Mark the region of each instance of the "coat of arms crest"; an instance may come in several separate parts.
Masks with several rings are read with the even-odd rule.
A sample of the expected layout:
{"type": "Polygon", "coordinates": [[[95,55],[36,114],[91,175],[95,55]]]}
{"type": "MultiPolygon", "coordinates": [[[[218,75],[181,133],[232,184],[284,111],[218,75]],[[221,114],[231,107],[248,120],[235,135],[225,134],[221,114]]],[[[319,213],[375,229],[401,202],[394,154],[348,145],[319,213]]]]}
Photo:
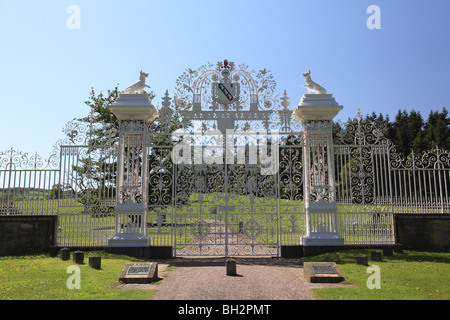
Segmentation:
{"type": "Polygon", "coordinates": [[[227,105],[232,104],[239,100],[240,88],[240,84],[237,82],[233,82],[230,78],[230,72],[234,67],[234,63],[230,63],[226,60],[224,60],[223,64],[221,63],[218,64],[218,68],[223,69],[221,73],[222,77],[219,81],[218,77],[212,80],[216,81],[212,83],[212,98],[215,102],[223,105],[227,105]]]}

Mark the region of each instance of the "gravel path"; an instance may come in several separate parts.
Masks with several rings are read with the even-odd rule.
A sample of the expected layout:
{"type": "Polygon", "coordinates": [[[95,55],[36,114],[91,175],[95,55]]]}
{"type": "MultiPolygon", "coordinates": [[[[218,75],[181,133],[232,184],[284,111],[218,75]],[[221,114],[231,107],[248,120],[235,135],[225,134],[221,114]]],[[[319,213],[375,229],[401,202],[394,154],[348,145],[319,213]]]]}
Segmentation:
{"type": "Polygon", "coordinates": [[[160,284],[152,287],[158,290],[153,300],[310,300],[314,299],[309,286],[303,279],[303,270],[299,261],[269,258],[240,259],[236,257],[237,265],[237,276],[226,276],[225,259],[176,259],[169,264],[177,267],[170,271],[160,284]]]}
{"type": "MultiPolygon", "coordinates": [[[[311,291],[312,288],[319,288],[331,285],[312,284],[305,281],[303,273],[303,261],[298,259],[269,258],[235,258],[237,265],[237,276],[226,276],[226,258],[177,258],[158,262],[158,276],[162,281],[150,284],[122,284],[113,286],[114,289],[141,289],[146,290],[153,289],[157,291],[153,298],[155,300],[314,300],[315,298],[311,291]],[[167,267],[174,266],[174,270],[167,272],[167,267]]],[[[209,240],[217,246],[217,235],[209,234],[202,238],[203,243],[209,240]]],[[[217,230],[218,226],[215,226],[212,230],[217,230]]],[[[335,284],[331,286],[346,286],[335,284]]],[[[189,251],[189,244],[185,249],[189,251]]],[[[246,238],[241,235],[241,240],[246,238]]]]}

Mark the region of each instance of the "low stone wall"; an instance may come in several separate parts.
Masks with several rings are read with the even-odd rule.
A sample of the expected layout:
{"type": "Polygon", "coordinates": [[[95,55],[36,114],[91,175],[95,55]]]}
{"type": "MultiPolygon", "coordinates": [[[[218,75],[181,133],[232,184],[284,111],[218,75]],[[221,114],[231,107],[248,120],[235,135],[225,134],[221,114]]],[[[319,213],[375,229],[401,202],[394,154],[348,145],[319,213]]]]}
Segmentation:
{"type": "Polygon", "coordinates": [[[21,255],[43,253],[47,253],[50,247],[56,244],[57,221],[58,217],[54,215],[50,216],[34,216],[21,215],[17,216],[0,216],[0,256],[11,255],[21,255]]]}
{"type": "Polygon", "coordinates": [[[402,244],[404,249],[409,250],[422,250],[431,251],[450,252],[450,214],[395,214],[396,242],[402,244]]]}
{"type": "Polygon", "coordinates": [[[375,249],[383,249],[383,250],[388,248],[392,250],[400,250],[403,248],[400,244],[396,245],[392,244],[365,245],[357,245],[351,244],[353,245],[331,246],[307,246],[299,245],[285,246],[281,246],[281,257],[289,259],[320,255],[322,254],[341,251],[350,250],[375,249]]]}

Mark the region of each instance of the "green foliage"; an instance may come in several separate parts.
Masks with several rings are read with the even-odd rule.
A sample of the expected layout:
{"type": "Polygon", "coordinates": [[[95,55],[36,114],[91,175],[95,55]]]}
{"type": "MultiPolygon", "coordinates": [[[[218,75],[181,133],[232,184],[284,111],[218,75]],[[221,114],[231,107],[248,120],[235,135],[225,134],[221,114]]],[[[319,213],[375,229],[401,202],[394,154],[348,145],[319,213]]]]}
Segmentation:
{"type": "MultiPolygon", "coordinates": [[[[404,157],[410,155],[412,151],[416,154],[421,154],[437,147],[450,151],[450,118],[447,110],[444,106],[442,111],[431,111],[426,121],[418,111],[413,110],[409,112],[405,110],[399,110],[392,122],[388,115],[384,117],[381,113],[378,115],[374,112],[360,120],[363,126],[369,122],[373,123],[375,127],[382,130],[383,136],[391,141],[395,146],[395,151],[404,157]]],[[[337,134],[341,133],[345,138],[348,134],[345,128],[350,124],[356,125],[358,119],[349,119],[344,127],[338,123],[333,123],[333,137],[335,142],[339,140],[337,134]]]]}
{"type": "Polygon", "coordinates": [[[444,107],[442,113],[437,112],[430,112],[428,119],[424,126],[424,136],[423,138],[429,149],[434,148],[436,145],[444,149],[449,150],[450,148],[450,118],[448,115],[448,111],[444,107]]]}
{"type": "MultiPolygon", "coordinates": [[[[152,146],[148,155],[149,171],[149,206],[152,211],[153,206],[171,205],[172,191],[172,185],[166,185],[166,181],[171,181],[172,170],[173,166],[171,158],[171,153],[174,142],[171,135],[173,131],[182,127],[181,120],[178,112],[182,104],[174,100],[170,108],[173,112],[168,124],[163,125],[158,119],[149,124],[149,131],[153,133],[150,142],[152,146]]],[[[117,162],[110,163],[106,165],[109,154],[100,151],[95,159],[91,158],[79,159],[79,165],[72,168],[76,173],[78,190],[76,192],[82,194],[78,198],[86,207],[86,211],[99,210],[87,207],[99,204],[99,199],[112,199],[116,196],[117,162]]],[[[88,142],[90,148],[89,152],[93,153],[107,146],[118,145],[119,123],[118,119],[111,111],[109,107],[118,97],[120,93],[117,86],[112,90],[108,90],[105,94],[101,92],[97,94],[93,88],[86,103],[91,111],[89,116],[77,120],[92,125],[91,138],[88,142]]],[[[152,91],[148,93],[144,91],[152,100],[155,96],[152,91]]]]}
{"type": "Polygon", "coordinates": [[[339,189],[341,193],[340,196],[346,196],[350,197],[351,195],[351,190],[350,186],[356,182],[354,181],[358,181],[358,169],[354,169],[357,168],[357,162],[355,158],[351,158],[350,161],[343,165],[339,173],[339,189]]]}
{"type": "Polygon", "coordinates": [[[58,183],[59,184],[54,184],[52,187],[44,197],[47,200],[62,199],[66,198],[66,195],[61,185],[58,183]]]}
{"type": "MultiPolygon", "coordinates": [[[[101,123],[103,126],[96,129],[92,132],[93,135],[92,144],[101,145],[106,142],[105,132],[118,132],[119,122],[116,116],[110,111],[109,107],[117,98],[119,94],[118,87],[117,85],[113,90],[107,90],[107,94],[99,93],[98,95],[92,87],[88,100],[84,103],[88,105],[91,111],[89,116],[77,120],[90,124],[93,123],[101,123]]],[[[114,138],[118,139],[118,135],[114,138]]]]}
{"type": "Polygon", "coordinates": [[[450,150],[450,118],[447,110],[444,106],[442,111],[431,111],[426,121],[419,112],[413,110],[408,113],[406,110],[399,110],[394,121],[390,122],[388,117],[384,117],[381,113],[378,117],[375,113],[365,118],[372,121],[378,126],[384,129],[385,137],[391,140],[394,144],[398,153],[404,156],[408,155],[413,151],[417,154],[421,154],[426,151],[433,149],[437,146],[446,150],[450,150]]]}

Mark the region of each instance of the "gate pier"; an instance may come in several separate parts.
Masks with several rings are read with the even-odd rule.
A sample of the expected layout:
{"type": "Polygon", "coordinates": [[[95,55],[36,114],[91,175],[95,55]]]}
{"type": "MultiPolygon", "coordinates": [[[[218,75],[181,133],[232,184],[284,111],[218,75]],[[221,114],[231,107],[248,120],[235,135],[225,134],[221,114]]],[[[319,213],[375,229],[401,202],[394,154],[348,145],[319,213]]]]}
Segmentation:
{"type": "Polygon", "coordinates": [[[115,216],[116,234],[108,240],[108,247],[146,247],[151,245],[151,239],[147,234],[148,189],[147,180],[148,173],[147,146],[148,124],[155,119],[158,115],[147,94],[121,94],[109,108],[119,120],[119,152],[117,174],[117,187],[115,216]]]}
{"type": "Polygon", "coordinates": [[[334,176],[334,157],[332,131],[332,120],[343,107],[337,103],[331,94],[304,94],[298,107],[294,112],[293,116],[302,122],[304,130],[304,183],[305,225],[305,234],[302,238],[302,245],[307,246],[340,246],[344,244],[344,239],[337,231],[337,223],[336,219],[337,211],[334,176]]]}

